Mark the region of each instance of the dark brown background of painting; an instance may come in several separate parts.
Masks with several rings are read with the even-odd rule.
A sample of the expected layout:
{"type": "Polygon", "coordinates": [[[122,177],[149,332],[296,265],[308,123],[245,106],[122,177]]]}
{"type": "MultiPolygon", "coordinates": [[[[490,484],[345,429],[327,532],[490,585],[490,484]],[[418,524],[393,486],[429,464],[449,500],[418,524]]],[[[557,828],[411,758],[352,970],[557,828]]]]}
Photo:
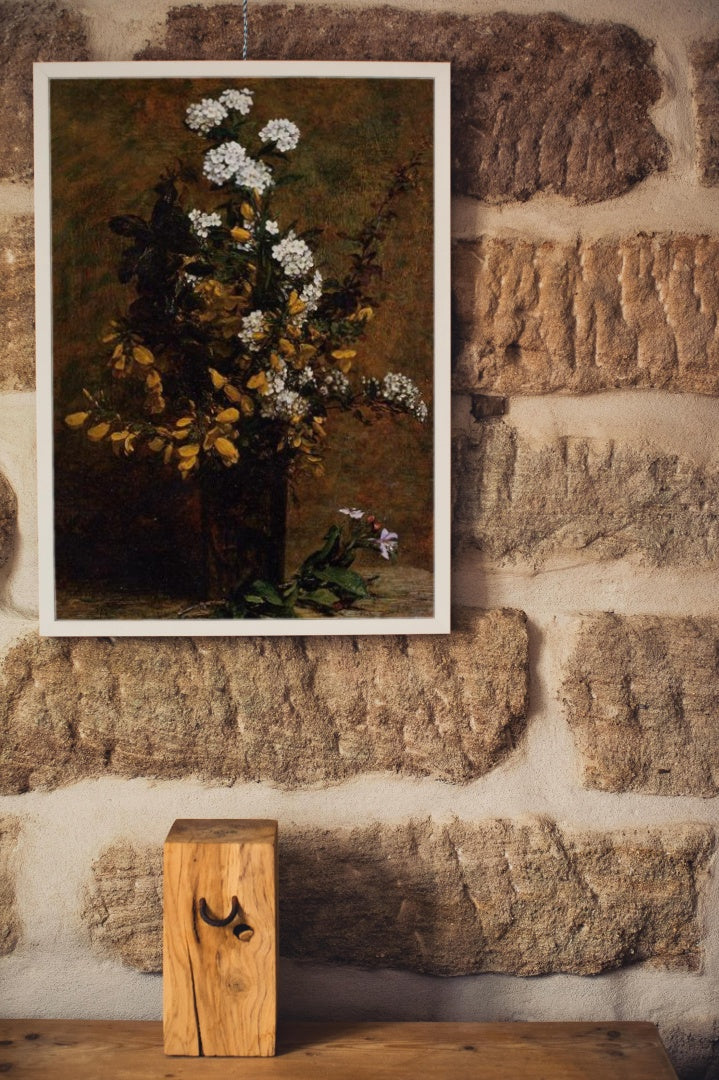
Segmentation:
{"type": "MultiPolygon", "coordinates": [[[[322,273],[342,272],[349,247],[339,234],[356,230],[380,201],[391,169],[425,143],[428,150],[420,188],[402,199],[383,251],[382,301],[356,362],[371,375],[400,370],[416,380],[431,406],[432,354],[432,83],[418,80],[55,80],[51,97],[53,232],[56,550],[59,616],[64,596],[102,598],[104,584],[153,597],[168,593],[191,597],[201,555],[197,501],[193,483],[182,484],[172,470],[112,457],[107,447],[96,447],[64,429],[61,417],[81,404],[77,396],[107,359],[107,347],[99,342],[109,320],[124,309],[134,293],[117,282],[116,266],[123,243],[106,225],[113,214],[150,212],[153,186],[162,171],[179,158],[199,163],[207,143],[183,125],[186,105],[231,86],[255,88],[255,106],[251,115],[258,128],[271,117],[288,116],[303,133],[290,168],[302,179],[275,193],[274,210],[283,227],[295,220],[300,230],[319,225],[325,230],[314,246],[322,273]]],[[[433,553],[432,506],[432,428],[403,417],[364,428],[349,417],[333,417],[324,478],[298,477],[288,510],[288,570],[315,545],[342,506],[352,504],[375,510],[400,535],[402,564],[431,569],[433,553]]],[[[207,211],[224,196],[201,185],[194,205],[207,211]]]]}

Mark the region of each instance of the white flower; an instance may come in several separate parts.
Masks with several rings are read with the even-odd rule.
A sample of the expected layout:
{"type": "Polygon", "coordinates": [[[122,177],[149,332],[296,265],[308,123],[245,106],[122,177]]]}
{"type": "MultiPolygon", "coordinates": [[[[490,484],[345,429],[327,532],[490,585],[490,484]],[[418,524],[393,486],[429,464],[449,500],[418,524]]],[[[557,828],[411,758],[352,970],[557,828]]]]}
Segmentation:
{"type": "Polygon", "coordinates": [[[300,299],[306,306],[304,314],[311,314],[317,309],[318,303],[322,295],[323,278],[319,271],[316,270],[312,281],[304,286],[300,294],[300,299]]]}
{"type": "Polygon", "coordinates": [[[280,263],[286,276],[292,278],[304,277],[310,272],[314,265],[314,260],[310,249],[304,240],[297,238],[293,230],[290,230],[286,236],[277,244],[272,247],[272,257],[280,263]]]}
{"type": "Polygon", "coordinates": [[[205,98],[199,103],[192,104],[187,108],[185,122],[189,128],[202,134],[206,134],[219,125],[228,115],[227,110],[221,102],[213,99],[205,98]]]}
{"type": "Polygon", "coordinates": [[[239,111],[243,115],[247,115],[252,107],[253,101],[253,91],[246,88],[241,90],[229,89],[222,92],[219,97],[219,102],[228,109],[239,111]]]}
{"type": "Polygon", "coordinates": [[[373,546],[377,546],[382,557],[388,560],[397,550],[398,536],[396,533],[388,531],[386,528],[382,528],[379,538],[372,538],[370,542],[373,546]]]}
{"type": "Polygon", "coordinates": [[[285,367],[281,370],[269,369],[263,372],[265,380],[265,388],[261,391],[262,397],[260,408],[260,415],[264,418],[285,420],[290,421],[297,417],[304,416],[309,410],[310,404],[306,398],[288,385],[288,379],[293,379],[297,377],[294,372],[285,367]]]}
{"type": "Polygon", "coordinates": [[[278,370],[273,368],[267,370],[263,373],[265,377],[265,389],[260,392],[267,396],[277,395],[285,390],[286,384],[284,369],[278,370]]]}
{"type": "Polygon", "coordinates": [[[223,224],[220,215],[216,213],[207,214],[193,208],[188,214],[193,232],[201,239],[206,239],[210,228],[219,227],[223,224]]]}
{"type": "Polygon", "coordinates": [[[259,413],[265,418],[289,420],[306,414],[309,408],[309,401],[295,391],[287,388],[283,379],[273,372],[266,372],[269,386],[267,394],[263,398],[259,413]]]}
{"type": "Polygon", "coordinates": [[[228,141],[210,149],[205,156],[203,167],[203,172],[211,182],[221,185],[232,179],[247,159],[246,151],[237,141],[228,141]]]}
{"type": "Polygon", "coordinates": [[[228,141],[210,149],[205,156],[203,171],[209,180],[219,186],[233,179],[237,186],[255,189],[261,193],[273,183],[271,171],[265,164],[249,157],[244,147],[235,141],[228,141]]]}
{"type": "Polygon", "coordinates": [[[351,390],[350,383],[346,375],[336,369],[328,373],[325,377],[324,383],[319,389],[320,394],[324,397],[333,397],[341,400],[350,396],[351,390]]]}
{"type": "Polygon", "coordinates": [[[297,373],[297,381],[298,385],[301,389],[314,383],[315,379],[313,369],[309,366],[308,366],[297,373]]]}
{"type": "Polygon", "coordinates": [[[277,235],[279,231],[279,224],[274,220],[268,219],[265,223],[265,230],[268,234],[273,235],[277,235]]]}
{"type": "Polygon", "coordinates": [[[394,405],[413,416],[421,422],[426,421],[428,414],[428,408],[421,396],[419,389],[413,381],[403,374],[390,372],[385,375],[381,383],[374,379],[364,380],[365,387],[370,389],[371,395],[394,405]]]}
{"type": "Polygon", "coordinates": [[[263,310],[254,310],[243,317],[242,329],[238,332],[238,337],[247,347],[250,352],[256,352],[260,350],[261,346],[261,342],[256,339],[256,335],[264,335],[266,331],[265,316],[263,310]]]}
{"type": "Polygon", "coordinates": [[[352,519],[360,519],[364,517],[364,511],[360,509],[356,508],[340,508],[338,512],[348,516],[352,519]]]}
{"type": "Polygon", "coordinates": [[[244,160],[237,170],[234,178],[236,186],[251,189],[262,193],[274,183],[271,170],[266,164],[246,156],[244,160]]]}
{"type": "Polygon", "coordinates": [[[300,133],[299,129],[290,119],[283,118],[270,120],[259,132],[259,137],[266,143],[274,142],[279,151],[284,152],[294,149],[298,144],[300,133]]]}

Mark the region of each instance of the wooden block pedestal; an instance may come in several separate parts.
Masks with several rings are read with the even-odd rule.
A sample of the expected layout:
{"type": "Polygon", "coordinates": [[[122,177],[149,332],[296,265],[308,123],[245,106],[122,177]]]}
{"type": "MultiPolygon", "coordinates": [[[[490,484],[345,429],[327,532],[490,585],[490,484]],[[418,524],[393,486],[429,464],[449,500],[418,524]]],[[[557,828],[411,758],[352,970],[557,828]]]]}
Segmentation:
{"type": "Polygon", "coordinates": [[[216,1057],[272,1056],[275,1051],[277,988],[277,822],[265,820],[176,820],[164,846],[163,958],[163,1002],[164,1048],[166,1055],[216,1057]]]}

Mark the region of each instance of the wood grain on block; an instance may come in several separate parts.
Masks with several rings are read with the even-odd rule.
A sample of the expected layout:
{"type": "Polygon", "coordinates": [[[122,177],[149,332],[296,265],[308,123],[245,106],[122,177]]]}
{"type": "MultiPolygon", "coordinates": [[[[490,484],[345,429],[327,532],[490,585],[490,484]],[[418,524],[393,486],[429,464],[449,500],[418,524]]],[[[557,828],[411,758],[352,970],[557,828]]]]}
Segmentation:
{"type": "MultiPolygon", "coordinates": [[[[661,78],[652,63],[653,45],[626,25],[604,22],[584,24],[554,13],[469,15],[443,11],[424,12],[387,6],[346,9],[307,4],[293,6],[256,4],[252,17],[250,55],[255,59],[383,60],[388,61],[452,61],[453,180],[457,191],[492,202],[528,199],[541,191],[558,193],[584,203],[620,195],[649,174],[666,168],[669,157],[668,145],[651,122],[649,110],[662,94],[661,78]]],[[[186,5],[169,9],[164,40],[150,45],[138,58],[167,60],[240,58],[242,51],[242,22],[236,4],[186,5]]]]}
{"type": "Polygon", "coordinates": [[[165,1054],[185,1056],[272,1056],[275,1051],[277,995],[278,904],[277,899],[277,821],[264,820],[189,820],[176,821],[164,844],[163,969],[163,1014],[165,1054]],[[210,919],[226,925],[210,925],[210,919]]]}
{"type": "Polygon", "coordinates": [[[173,1060],[170,1070],[162,1054],[161,1024],[148,1022],[13,1020],[0,1022],[0,1064],[10,1076],[48,1078],[55,1080],[97,1080],[99,1075],[134,1080],[159,1080],[170,1075],[177,1080],[330,1080],[515,1080],[650,1080],[677,1080],[654,1025],[639,1022],[527,1023],[290,1023],[281,1027],[277,1057],[271,1061],[204,1061],[200,1072],[197,1062],[173,1060]]]}
{"type": "Polygon", "coordinates": [[[585,393],[624,387],[719,394],[719,237],[708,235],[654,234],[566,243],[494,236],[456,243],[453,256],[453,279],[458,357],[453,379],[454,390],[500,394],[585,393]]]}

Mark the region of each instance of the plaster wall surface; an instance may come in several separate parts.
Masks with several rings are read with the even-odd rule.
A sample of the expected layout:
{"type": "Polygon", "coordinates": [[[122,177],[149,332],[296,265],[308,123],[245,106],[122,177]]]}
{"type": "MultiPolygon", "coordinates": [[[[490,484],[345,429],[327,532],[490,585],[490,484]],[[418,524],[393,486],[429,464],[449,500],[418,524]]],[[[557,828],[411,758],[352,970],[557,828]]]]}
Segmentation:
{"type": "MultiPolygon", "coordinates": [[[[632,557],[599,563],[581,555],[551,559],[538,570],[527,563],[492,565],[477,551],[463,550],[453,562],[453,601],[463,606],[521,608],[529,622],[530,696],[526,733],[512,755],[483,778],[461,787],[432,780],[371,774],[326,787],[284,791],[263,782],[211,788],[191,776],[174,782],[104,777],[63,788],[0,797],[0,815],[16,815],[23,823],[15,894],[24,930],[15,951],[0,961],[0,1013],[7,1016],[37,1016],[158,1018],[161,1010],[161,979],[135,971],[93,949],[81,915],[90,864],[117,838],[159,845],[176,817],[273,817],[300,827],[346,828],[379,819],[390,824],[430,816],[438,822],[544,814],[563,825],[605,830],[705,823],[719,829],[719,802],[714,798],[601,792],[587,788],[561,701],[562,674],[584,618],[594,613],[717,616],[718,570],[702,565],[650,567],[632,557]]],[[[557,975],[528,978],[506,975],[441,978],[396,971],[373,971],[282,961],[281,1008],[283,1016],[457,1020],[646,1019],[657,1022],[686,1078],[719,1076],[719,1057],[712,1056],[712,1040],[719,1037],[719,883],[713,875],[701,896],[699,916],[704,936],[704,966],[696,972],[658,970],[644,964],[593,976],[557,975]]],[[[650,116],[672,150],[669,171],[652,175],[619,198],[580,207],[557,195],[543,195],[498,207],[463,197],[452,202],[454,239],[515,235],[556,241],[660,231],[719,235],[719,188],[704,187],[697,176],[689,49],[695,40],[719,36],[719,10],[713,0],[636,0],[630,7],[618,0],[504,0],[501,10],[533,14],[556,11],[583,22],[611,21],[626,24],[657,44],[654,59],[665,90],[650,116]]],[[[719,398],[628,389],[581,396],[510,397],[503,422],[532,444],[566,436],[648,445],[711,470],[719,465],[719,398]]],[[[34,465],[34,393],[0,395],[0,465],[19,498],[19,526],[15,550],[0,583],[0,644],[4,650],[36,627],[37,528],[34,465]]],[[[162,36],[170,3],[165,0],[68,0],[68,5],[85,19],[90,53],[97,60],[125,60],[162,36]]],[[[30,184],[0,182],[0,211],[19,215],[33,208],[30,184]]],[[[458,3],[394,0],[396,6],[417,10],[492,13],[498,8],[488,0],[458,3]]],[[[469,395],[455,395],[453,434],[472,431],[469,395]]],[[[348,0],[344,7],[363,7],[359,0],[348,0]]]]}

